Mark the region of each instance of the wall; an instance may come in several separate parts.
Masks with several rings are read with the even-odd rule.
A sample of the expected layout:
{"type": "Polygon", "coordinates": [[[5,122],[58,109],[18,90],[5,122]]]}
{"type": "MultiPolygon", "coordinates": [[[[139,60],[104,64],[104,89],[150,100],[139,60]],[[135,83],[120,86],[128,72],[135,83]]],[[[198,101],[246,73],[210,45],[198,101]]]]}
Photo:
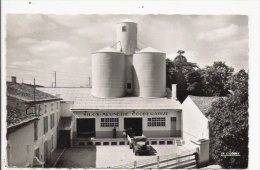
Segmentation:
{"type": "Polygon", "coordinates": [[[133,56],[131,55],[126,55],[125,58],[126,56],[125,63],[125,73],[126,83],[125,87],[126,89],[126,93],[132,93],[133,89],[133,65],[132,66],[133,62],[133,56]],[[131,83],[131,89],[127,89],[127,83],[131,83]]]}
{"type": "Polygon", "coordinates": [[[137,23],[127,22],[120,22],[122,23],[117,23],[117,42],[121,41],[119,42],[121,43],[117,43],[117,50],[120,50],[122,46],[122,49],[126,56],[127,55],[132,55],[134,54],[137,47],[137,23]],[[122,27],[125,26],[126,26],[126,32],[122,32],[122,27]]]}
{"type": "Polygon", "coordinates": [[[117,131],[117,137],[121,138],[122,137],[123,137],[122,133],[124,128],[124,118],[133,118],[142,117],[143,130],[143,134],[147,136],[148,137],[171,137],[171,122],[170,117],[177,117],[177,123],[176,128],[177,132],[182,130],[181,110],[139,110],[131,111],[123,110],[125,111],[118,111],[114,110],[116,111],[90,111],[86,112],[82,111],[74,111],[73,118],[72,117],[73,123],[73,133],[75,138],[76,136],[77,127],[76,122],[77,118],[96,118],[95,120],[96,138],[112,138],[113,136],[113,127],[102,127],[100,126],[101,122],[101,118],[119,118],[119,127],[116,127],[117,131]],[[149,117],[165,117],[166,119],[165,126],[148,127],[147,122],[149,117]],[[163,114],[161,115],[156,115],[156,113],[163,114]],[[113,114],[118,114],[120,115],[114,116],[113,114]],[[113,116],[109,116],[110,113],[113,116]],[[106,115],[102,115],[102,114],[109,114],[106,115]]]}
{"type": "Polygon", "coordinates": [[[9,135],[8,136],[8,142],[9,146],[7,150],[9,156],[8,163],[9,166],[23,167],[26,165],[32,167],[33,163],[34,151],[34,124],[32,121],[31,123],[14,132],[9,135]]]}
{"type": "Polygon", "coordinates": [[[61,102],[60,105],[60,117],[71,117],[72,115],[71,109],[72,103],[70,102],[61,102]]]}
{"type": "Polygon", "coordinates": [[[40,105],[41,110],[39,111],[38,109],[38,114],[40,114],[38,124],[38,141],[37,139],[34,143],[34,144],[35,151],[38,147],[39,149],[39,160],[42,160],[40,161],[45,162],[44,151],[44,142],[52,139],[52,135],[53,137],[53,149],[51,149],[51,153],[52,152],[56,149],[57,145],[57,128],[59,120],[60,114],[60,101],[50,101],[52,102],[47,102],[40,104],[37,105],[38,108],[40,105]],[[48,116],[48,132],[44,134],[44,117],[45,117],[48,116]],[[54,114],[54,126],[51,130],[51,114],[54,114]],[[51,104],[53,104],[53,108],[52,110],[51,104]],[[46,114],[45,111],[45,104],[46,106],[46,114]]]}
{"type": "Polygon", "coordinates": [[[191,99],[190,97],[187,97],[185,101],[182,103],[183,113],[183,136],[186,143],[188,145],[190,144],[191,148],[193,146],[190,142],[190,140],[197,141],[200,139],[209,139],[208,119],[205,116],[194,103],[191,99]]]}

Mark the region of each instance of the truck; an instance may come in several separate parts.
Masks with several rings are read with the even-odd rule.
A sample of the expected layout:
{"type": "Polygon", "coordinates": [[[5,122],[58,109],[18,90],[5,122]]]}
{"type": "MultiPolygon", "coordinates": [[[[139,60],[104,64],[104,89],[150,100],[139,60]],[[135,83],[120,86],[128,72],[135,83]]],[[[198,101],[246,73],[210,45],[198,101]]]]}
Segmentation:
{"type": "Polygon", "coordinates": [[[135,155],[144,154],[149,154],[150,152],[150,145],[148,145],[148,142],[146,136],[142,135],[143,136],[134,136],[131,138],[128,134],[127,136],[129,143],[129,148],[132,149],[133,149],[133,153],[135,153],[135,155]]]}

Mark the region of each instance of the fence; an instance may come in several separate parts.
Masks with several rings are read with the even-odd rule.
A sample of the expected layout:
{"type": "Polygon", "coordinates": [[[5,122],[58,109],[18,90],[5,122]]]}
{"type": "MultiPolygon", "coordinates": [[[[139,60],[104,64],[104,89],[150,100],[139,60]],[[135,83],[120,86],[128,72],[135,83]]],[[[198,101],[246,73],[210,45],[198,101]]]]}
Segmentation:
{"type": "Polygon", "coordinates": [[[157,157],[145,160],[139,161],[135,161],[132,163],[125,164],[118,166],[111,167],[111,168],[118,169],[159,169],[159,168],[163,169],[182,168],[186,168],[184,169],[191,168],[196,168],[198,163],[198,154],[196,151],[196,149],[192,150],[184,151],[180,154],[173,154],[161,156],[157,156],[157,157]]]}

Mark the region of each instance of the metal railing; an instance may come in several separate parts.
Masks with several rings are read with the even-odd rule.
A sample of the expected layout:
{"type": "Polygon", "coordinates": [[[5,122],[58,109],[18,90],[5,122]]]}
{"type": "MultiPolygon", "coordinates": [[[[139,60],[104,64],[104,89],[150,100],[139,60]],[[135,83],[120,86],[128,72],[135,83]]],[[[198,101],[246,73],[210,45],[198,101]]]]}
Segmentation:
{"type": "Polygon", "coordinates": [[[136,169],[134,168],[141,169],[152,169],[157,168],[155,169],[164,168],[181,168],[194,167],[194,169],[197,165],[198,158],[197,154],[196,149],[194,149],[190,150],[184,151],[180,154],[175,154],[177,153],[167,155],[159,156],[157,156],[157,157],[139,161],[134,161],[134,162],[121,165],[112,167],[110,168],[119,169],[136,169]]]}

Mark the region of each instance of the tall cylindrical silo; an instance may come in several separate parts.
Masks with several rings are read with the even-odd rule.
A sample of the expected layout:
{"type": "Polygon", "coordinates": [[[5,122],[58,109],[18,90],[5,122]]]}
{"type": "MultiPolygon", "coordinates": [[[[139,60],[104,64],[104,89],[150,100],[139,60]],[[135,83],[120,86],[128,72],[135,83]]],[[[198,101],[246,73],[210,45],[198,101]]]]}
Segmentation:
{"type": "Polygon", "coordinates": [[[107,47],[103,49],[96,52],[96,53],[92,54],[92,95],[96,97],[105,98],[112,98],[121,97],[125,95],[125,58],[124,54],[115,50],[110,47],[107,47]]]}
{"type": "Polygon", "coordinates": [[[119,42],[121,43],[117,43],[117,50],[122,50],[123,53],[125,53],[125,55],[132,55],[134,54],[136,49],[137,49],[137,23],[134,22],[128,19],[125,20],[121,22],[117,23],[117,42],[121,41],[119,42]]]}
{"type": "Polygon", "coordinates": [[[133,55],[133,66],[134,88],[134,95],[141,97],[148,98],[153,98],[164,97],[166,94],[166,54],[154,49],[150,47],[148,47],[133,55]]]}

